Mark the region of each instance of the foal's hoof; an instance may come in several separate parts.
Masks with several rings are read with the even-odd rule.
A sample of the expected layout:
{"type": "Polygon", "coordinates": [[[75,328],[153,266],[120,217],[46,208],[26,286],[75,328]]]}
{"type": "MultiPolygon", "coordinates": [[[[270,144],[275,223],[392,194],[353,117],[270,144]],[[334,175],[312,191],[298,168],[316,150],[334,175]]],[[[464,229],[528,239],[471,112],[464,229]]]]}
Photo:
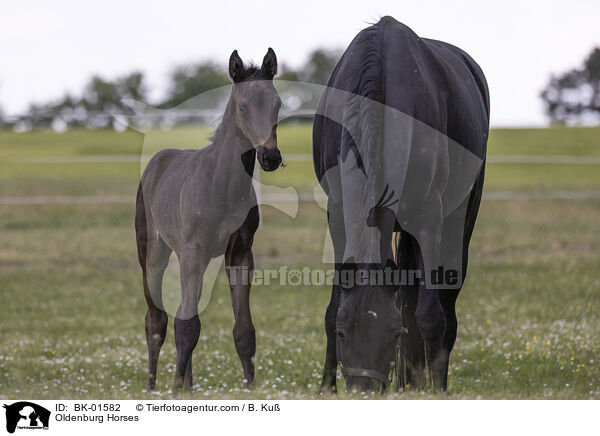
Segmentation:
{"type": "Polygon", "coordinates": [[[147,383],[147,387],[146,388],[147,392],[151,392],[155,390],[156,384],[154,381],[150,381],[150,379],[147,383]]]}

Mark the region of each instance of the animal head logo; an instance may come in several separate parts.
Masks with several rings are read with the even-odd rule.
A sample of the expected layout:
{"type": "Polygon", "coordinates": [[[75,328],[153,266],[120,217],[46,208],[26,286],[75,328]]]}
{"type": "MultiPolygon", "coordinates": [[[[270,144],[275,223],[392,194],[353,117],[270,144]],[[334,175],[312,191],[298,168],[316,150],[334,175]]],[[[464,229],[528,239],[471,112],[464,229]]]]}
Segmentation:
{"type": "Polygon", "coordinates": [[[6,430],[10,433],[14,433],[17,428],[22,429],[48,429],[51,412],[43,407],[31,402],[21,401],[23,402],[17,402],[10,405],[4,405],[6,417],[6,430]]]}

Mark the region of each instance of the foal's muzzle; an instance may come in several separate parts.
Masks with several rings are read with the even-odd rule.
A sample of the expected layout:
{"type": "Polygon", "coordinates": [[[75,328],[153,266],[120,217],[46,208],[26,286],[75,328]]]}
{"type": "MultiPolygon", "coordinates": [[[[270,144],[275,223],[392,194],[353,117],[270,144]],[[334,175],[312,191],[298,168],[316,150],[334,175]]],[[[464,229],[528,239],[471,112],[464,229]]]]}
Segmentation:
{"type": "Polygon", "coordinates": [[[263,170],[268,171],[274,171],[280,166],[282,162],[282,158],[279,150],[277,147],[269,148],[263,146],[259,146],[257,150],[257,157],[260,164],[263,170]]]}

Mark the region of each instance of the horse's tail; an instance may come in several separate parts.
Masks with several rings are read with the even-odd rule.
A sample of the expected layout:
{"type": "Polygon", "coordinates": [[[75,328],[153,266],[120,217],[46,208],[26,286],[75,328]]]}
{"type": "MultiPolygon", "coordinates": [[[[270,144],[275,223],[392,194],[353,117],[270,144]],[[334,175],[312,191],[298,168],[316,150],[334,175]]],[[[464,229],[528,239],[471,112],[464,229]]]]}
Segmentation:
{"type": "Polygon", "coordinates": [[[142,269],[145,269],[146,262],[147,240],[147,222],[146,211],[143,193],[142,182],[141,180],[137,191],[136,202],[135,227],[138,259],[142,269]]]}

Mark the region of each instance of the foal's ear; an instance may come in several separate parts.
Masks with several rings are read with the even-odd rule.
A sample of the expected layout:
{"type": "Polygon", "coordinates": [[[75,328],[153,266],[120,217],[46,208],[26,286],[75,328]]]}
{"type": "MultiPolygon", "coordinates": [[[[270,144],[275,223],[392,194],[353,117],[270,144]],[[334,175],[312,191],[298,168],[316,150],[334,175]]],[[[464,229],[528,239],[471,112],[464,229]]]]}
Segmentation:
{"type": "Polygon", "coordinates": [[[241,81],[243,71],[246,70],[241,59],[238,54],[237,50],[234,50],[230,56],[229,65],[229,74],[234,83],[241,81]]]}
{"type": "Polygon", "coordinates": [[[269,48],[263,60],[262,64],[261,69],[266,75],[269,79],[273,79],[273,78],[277,73],[277,59],[275,53],[272,48],[269,48]]]}

